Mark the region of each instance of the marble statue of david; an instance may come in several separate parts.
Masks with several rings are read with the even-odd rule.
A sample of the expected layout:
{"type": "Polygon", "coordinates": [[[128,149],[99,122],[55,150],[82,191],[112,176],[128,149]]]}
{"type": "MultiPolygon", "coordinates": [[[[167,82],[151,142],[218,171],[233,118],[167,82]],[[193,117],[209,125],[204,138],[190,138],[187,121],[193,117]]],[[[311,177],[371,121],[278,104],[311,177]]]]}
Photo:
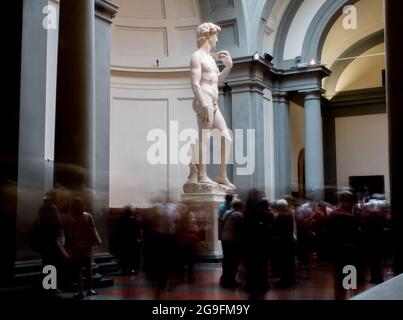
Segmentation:
{"type": "Polygon", "coordinates": [[[199,136],[198,141],[193,148],[193,157],[190,166],[190,174],[188,179],[188,183],[193,184],[200,184],[223,185],[228,189],[235,190],[236,188],[229,180],[226,173],[226,168],[229,158],[230,146],[232,139],[230,135],[224,118],[218,107],[219,91],[218,86],[222,85],[232,69],[233,63],[230,55],[228,51],[221,51],[217,53],[210,52],[216,45],[221,28],[213,23],[203,23],[198,28],[198,49],[192,55],[190,64],[192,89],[194,93],[193,108],[197,116],[199,136]],[[207,175],[205,155],[210,147],[210,138],[212,130],[218,130],[221,134],[221,161],[219,169],[219,173],[214,182],[207,175]],[[220,73],[215,61],[222,61],[225,67],[220,73]]]}

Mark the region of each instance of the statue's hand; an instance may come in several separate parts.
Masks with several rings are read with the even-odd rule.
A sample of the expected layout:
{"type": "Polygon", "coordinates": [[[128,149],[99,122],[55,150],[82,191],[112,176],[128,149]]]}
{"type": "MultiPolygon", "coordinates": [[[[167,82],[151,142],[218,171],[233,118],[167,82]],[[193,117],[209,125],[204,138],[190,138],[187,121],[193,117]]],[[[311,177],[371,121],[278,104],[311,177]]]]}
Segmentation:
{"type": "Polygon", "coordinates": [[[227,67],[231,68],[233,65],[232,59],[229,52],[225,50],[218,52],[218,56],[219,60],[223,61],[224,65],[227,67]]]}
{"type": "Polygon", "coordinates": [[[208,107],[202,107],[201,109],[200,107],[199,118],[204,122],[209,122],[210,118],[209,120],[209,112],[208,107]]]}

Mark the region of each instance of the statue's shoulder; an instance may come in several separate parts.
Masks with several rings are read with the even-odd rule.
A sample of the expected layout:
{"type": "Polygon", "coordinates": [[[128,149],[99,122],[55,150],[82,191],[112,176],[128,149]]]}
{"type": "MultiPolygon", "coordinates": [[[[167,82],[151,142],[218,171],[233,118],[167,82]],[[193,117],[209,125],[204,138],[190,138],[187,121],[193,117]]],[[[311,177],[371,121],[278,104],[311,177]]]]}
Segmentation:
{"type": "Polygon", "coordinates": [[[202,53],[200,51],[196,51],[192,54],[191,59],[191,61],[198,60],[200,61],[202,58],[202,53]]]}
{"type": "Polygon", "coordinates": [[[203,56],[199,51],[195,51],[192,55],[190,61],[191,66],[195,66],[193,67],[200,66],[202,64],[203,56]]]}

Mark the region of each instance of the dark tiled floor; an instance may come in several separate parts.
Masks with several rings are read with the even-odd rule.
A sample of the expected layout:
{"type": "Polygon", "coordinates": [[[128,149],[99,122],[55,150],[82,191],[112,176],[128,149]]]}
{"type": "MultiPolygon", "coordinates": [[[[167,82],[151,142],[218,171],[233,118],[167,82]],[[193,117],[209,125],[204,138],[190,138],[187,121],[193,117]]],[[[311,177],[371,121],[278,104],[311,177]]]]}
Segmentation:
{"type": "MultiPolygon", "coordinates": [[[[202,263],[197,265],[196,270],[196,282],[192,284],[184,283],[179,284],[164,293],[161,299],[174,300],[246,300],[249,298],[248,294],[242,287],[235,290],[230,290],[222,288],[219,284],[219,279],[221,275],[221,264],[217,263],[202,263]]],[[[326,263],[319,263],[308,270],[297,269],[297,283],[294,289],[283,290],[272,288],[265,296],[265,300],[334,300],[333,279],[331,269],[331,265],[326,263]]],[[[143,274],[132,276],[114,276],[115,286],[98,290],[99,295],[97,296],[86,298],[92,300],[151,300],[156,298],[155,291],[143,274]]],[[[370,284],[364,284],[357,290],[349,293],[347,298],[350,298],[374,286],[370,284]]],[[[385,269],[385,280],[391,278],[392,274],[389,269],[385,269]]],[[[240,275],[242,278],[242,271],[240,275]]]]}

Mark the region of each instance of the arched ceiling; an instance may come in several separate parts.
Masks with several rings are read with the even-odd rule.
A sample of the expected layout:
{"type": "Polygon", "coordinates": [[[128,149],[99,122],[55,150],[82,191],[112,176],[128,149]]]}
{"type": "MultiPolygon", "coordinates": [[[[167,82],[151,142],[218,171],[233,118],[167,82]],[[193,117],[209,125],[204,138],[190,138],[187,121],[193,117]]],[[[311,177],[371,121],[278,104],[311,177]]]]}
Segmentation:
{"type": "Polygon", "coordinates": [[[320,8],[327,0],[306,0],[302,2],[302,3],[294,17],[289,29],[284,49],[284,60],[295,59],[295,57],[300,56],[302,52],[303,45],[305,37],[311,22],[316,14],[320,8]]]}
{"type": "Polygon", "coordinates": [[[286,10],[292,0],[284,0],[282,1],[275,1],[274,5],[272,6],[270,11],[266,19],[266,23],[263,30],[261,31],[263,34],[263,39],[262,52],[267,52],[272,55],[274,54],[274,45],[276,37],[278,33],[278,29],[281,21],[284,16],[286,10]]]}
{"type": "Polygon", "coordinates": [[[385,45],[382,43],[363,53],[362,57],[354,60],[343,72],[338,79],[335,93],[345,91],[381,87],[382,85],[382,70],[385,69],[385,58],[382,54],[385,50],[385,45]]]}
{"type": "Polygon", "coordinates": [[[324,89],[327,90],[326,97],[331,98],[339,91],[362,89],[381,86],[382,82],[382,69],[384,69],[384,40],[383,36],[384,22],[384,13],[383,0],[361,0],[354,4],[357,10],[357,29],[346,30],[343,26],[343,20],[346,15],[341,15],[332,26],[325,40],[321,57],[321,63],[330,69],[333,73],[330,77],[324,80],[324,89]]]}
{"type": "Polygon", "coordinates": [[[155,69],[158,59],[160,70],[187,69],[188,59],[196,44],[196,28],[201,21],[211,21],[219,24],[222,28],[218,49],[228,49],[234,57],[246,56],[258,50],[260,54],[267,52],[274,56],[276,66],[280,68],[288,68],[295,65],[295,58],[305,52],[306,47],[323,47],[321,60],[328,68],[332,68],[333,62],[358,42],[384,28],[383,13],[383,0],[253,0],[137,0],[115,0],[120,8],[113,27],[112,64],[117,69],[155,69]],[[342,22],[343,17],[341,7],[348,3],[355,3],[358,15],[358,29],[345,31],[342,22]],[[306,40],[318,24],[329,26],[329,21],[334,21],[339,17],[331,27],[321,33],[327,36],[324,42],[322,37],[320,44],[306,45],[306,40]],[[327,13],[324,21],[316,22],[323,12],[327,13]]]}
{"type": "Polygon", "coordinates": [[[263,43],[263,51],[272,52],[274,57],[274,63],[278,68],[285,69],[297,67],[298,62],[296,58],[301,56],[300,63],[308,63],[313,59],[319,61],[325,39],[331,27],[340,16],[342,12],[342,8],[347,5],[356,3],[359,0],[292,0],[288,1],[276,0],[266,0],[275,2],[269,15],[261,16],[267,21],[265,31],[266,34],[263,43]]]}
{"type": "Polygon", "coordinates": [[[324,44],[322,52],[322,63],[326,64],[328,68],[331,68],[334,61],[344,52],[350,47],[362,39],[384,28],[383,0],[360,0],[354,5],[357,10],[357,23],[358,21],[357,29],[347,30],[343,28],[343,20],[346,15],[341,15],[330,30],[324,44]]]}

